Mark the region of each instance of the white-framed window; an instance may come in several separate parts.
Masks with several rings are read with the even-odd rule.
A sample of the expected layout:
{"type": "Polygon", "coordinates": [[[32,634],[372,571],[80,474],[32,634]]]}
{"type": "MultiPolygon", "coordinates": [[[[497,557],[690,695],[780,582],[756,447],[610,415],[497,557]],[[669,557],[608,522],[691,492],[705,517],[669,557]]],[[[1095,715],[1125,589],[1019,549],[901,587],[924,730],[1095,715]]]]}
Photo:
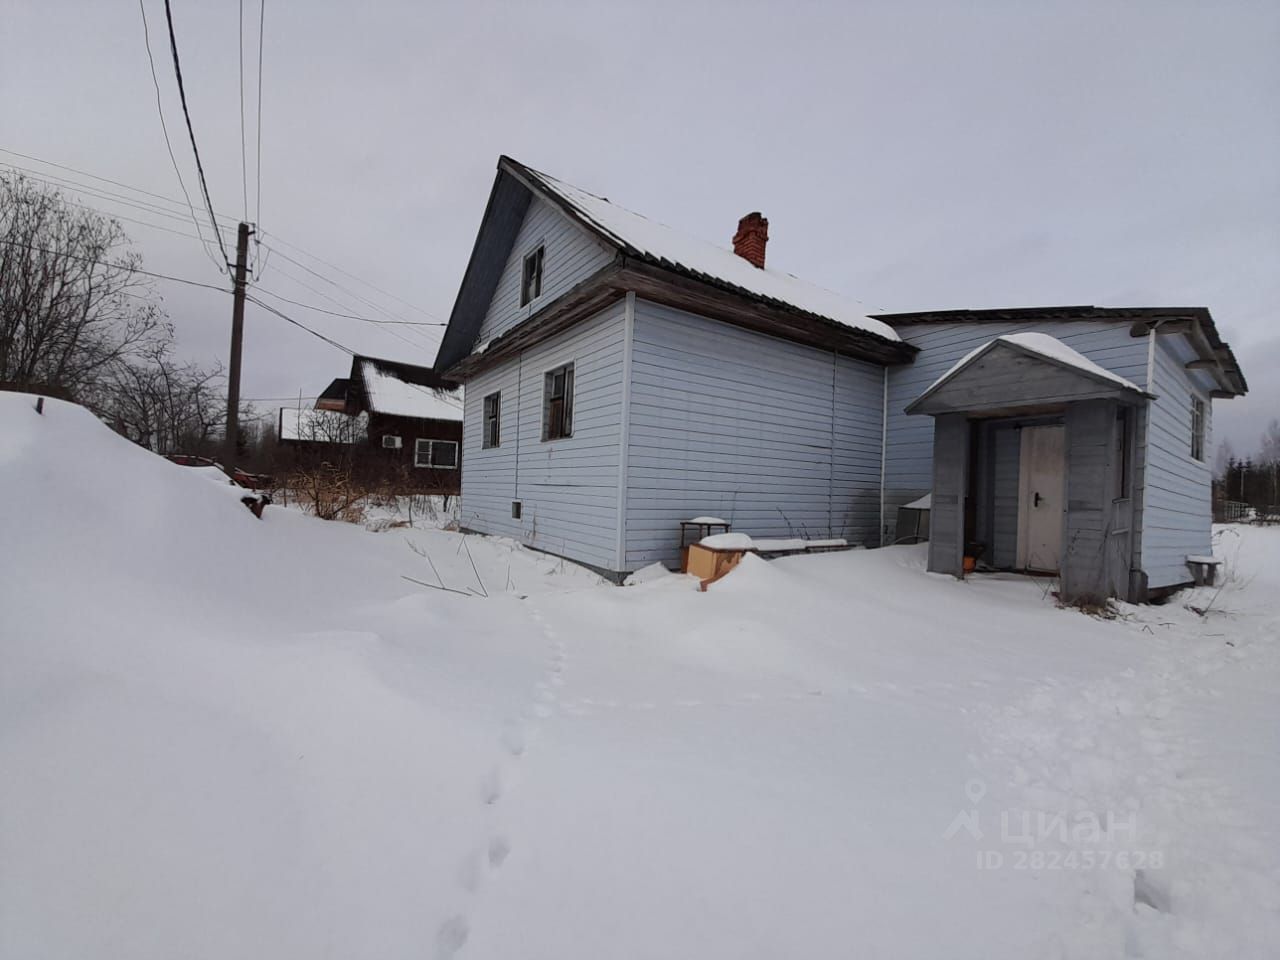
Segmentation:
{"type": "Polygon", "coordinates": [[[484,396],[483,405],[483,428],[482,449],[499,447],[501,440],[501,396],[500,391],[484,396]]]}
{"type": "Polygon", "coordinates": [[[1203,462],[1205,458],[1206,412],[1206,404],[1200,397],[1193,395],[1190,402],[1191,426],[1190,452],[1193,459],[1203,462]]]}
{"type": "Polygon", "coordinates": [[[520,303],[522,307],[537,299],[541,295],[542,287],[544,252],[544,247],[541,245],[524,257],[522,273],[520,303]]]}
{"type": "Polygon", "coordinates": [[[545,375],[542,429],[542,441],[548,441],[571,437],[573,429],[574,363],[569,363],[548,371],[545,375]]]}
{"type": "Polygon", "coordinates": [[[385,449],[400,449],[402,445],[401,437],[394,435],[382,435],[382,447],[385,449]]]}
{"type": "Polygon", "coordinates": [[[415,445],[414,466],[420,468],[447,469],[456,469],[458,465],[458,442],[449,440],[417,439],[415,445]]]}

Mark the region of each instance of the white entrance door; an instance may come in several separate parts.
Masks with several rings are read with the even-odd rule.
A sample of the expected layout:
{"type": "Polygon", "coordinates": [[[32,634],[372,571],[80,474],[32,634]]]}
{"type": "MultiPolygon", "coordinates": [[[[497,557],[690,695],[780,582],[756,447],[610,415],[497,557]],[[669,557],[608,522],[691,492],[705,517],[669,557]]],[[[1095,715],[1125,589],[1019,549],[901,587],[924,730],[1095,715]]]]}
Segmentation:
{"type": "Polygon", "coordinates": [[[1065,486],[1064,427],[1060,425],[1026,427],[1021,430],[1020,455],[1020,487],[1017,561],[1019,568],[1039,572],[1055,572],[1059,570],[1061,552],[1065,486]]]}

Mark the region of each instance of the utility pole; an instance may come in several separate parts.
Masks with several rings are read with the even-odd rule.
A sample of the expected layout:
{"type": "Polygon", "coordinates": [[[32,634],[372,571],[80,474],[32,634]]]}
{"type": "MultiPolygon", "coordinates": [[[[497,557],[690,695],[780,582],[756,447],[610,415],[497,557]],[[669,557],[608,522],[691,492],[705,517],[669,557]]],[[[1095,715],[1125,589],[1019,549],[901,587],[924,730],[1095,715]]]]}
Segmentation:
{"type": "Polygon", "coordinates": [[[251,231],[248,223],[240,222],[238,228],[233,296],[232,330],[228,379],[227,413],[224,443],[223,466],[227,476],[234,479],[238,432],[238,410],[240,391],[241,360],[248,249],[248,242],[251,231]]]}

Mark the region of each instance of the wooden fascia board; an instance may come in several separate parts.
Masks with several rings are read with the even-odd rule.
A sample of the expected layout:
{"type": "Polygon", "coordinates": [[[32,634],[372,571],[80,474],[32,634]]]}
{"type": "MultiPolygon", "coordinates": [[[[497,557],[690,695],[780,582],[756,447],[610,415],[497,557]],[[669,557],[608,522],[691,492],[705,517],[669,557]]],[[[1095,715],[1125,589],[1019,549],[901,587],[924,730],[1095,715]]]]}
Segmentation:
{"type": "Polygon", "coordinates": [[[483,319],[483,315],[464,318],[475,326],[471,331],[463,331],[461,326],[465,319],[460,315],[464,312],[464,297],[476,281],[477,262],[486,230],[491,227],[495,206],[499,198],[499,191],[504,173],[523,185],[523,180],[509,173],[500,161],[497,174],[493,182],[460,286],[438,351],[437,356],[447,355],[447,348],[455,348],[454,341],[459,337],[470,337],[470,341],[458,352],[469,351],[473,345],[483,319]]]}
{"type": "Polygon", "coordinates": [[[540,310],[491,342],[483,353],[472,353],[442,372],[451,379],[464,379],[493,366],[546,338],[555,334],[590,316],[624,295],[625,289],[619,282],[621,271],[616,262],[604,267],[540,310]]]}
{"type": "Polygon", "coordinates": [[[769,305],[621,256],[503,335],[493,340],[484,352],[466,357],[440,373],[450,379],[471,376],[595,313],[631,290],[639,297],[789,341],[879,364],[898,364],[909,362],[919,348],[859,333],[828,320],[806,314],[778,311],[769,305]]]}
{"type": "Polygon", "coordinates": [[[757,332],[854,358],[887,365],[909,363],[919,351],[913,345],[885,339],[794,308],[787,309],[680,272],[624,256],[623,284],[640,297],[757,332]]]}

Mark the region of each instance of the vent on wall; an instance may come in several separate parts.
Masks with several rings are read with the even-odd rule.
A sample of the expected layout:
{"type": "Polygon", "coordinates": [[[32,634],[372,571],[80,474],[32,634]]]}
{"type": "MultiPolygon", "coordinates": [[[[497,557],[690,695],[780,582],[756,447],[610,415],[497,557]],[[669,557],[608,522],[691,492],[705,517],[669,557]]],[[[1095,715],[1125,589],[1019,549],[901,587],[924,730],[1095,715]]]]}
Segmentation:
{"type": "Polygon", "coordinates": [[[514,500],[511,505],[511,515],[513,519],[521,519],[522,513],[522,501],[514,500]]]}

